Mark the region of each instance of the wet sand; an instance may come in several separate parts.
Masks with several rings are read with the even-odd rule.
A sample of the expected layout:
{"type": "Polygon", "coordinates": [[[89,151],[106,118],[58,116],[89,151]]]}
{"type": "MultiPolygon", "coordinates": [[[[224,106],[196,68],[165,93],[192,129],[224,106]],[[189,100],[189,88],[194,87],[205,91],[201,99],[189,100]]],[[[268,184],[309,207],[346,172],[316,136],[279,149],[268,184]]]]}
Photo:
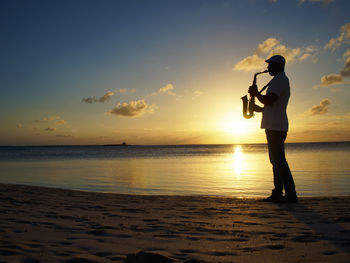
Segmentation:
{"type": "Polygon", "coordinates": [[[300,198],[299,204],[277,204],[265,203],[255,199],[244,199],[217,197],[183,196],[143,196],[97,193],[28,186],[0,184],[0,262],[68,262],[72,263],[97,262],[125,262],[127,255],[143,251],[163,255],[181,262],[197,259],[207,262],[350,262],[350,197],[340,197],[300,198]]]}

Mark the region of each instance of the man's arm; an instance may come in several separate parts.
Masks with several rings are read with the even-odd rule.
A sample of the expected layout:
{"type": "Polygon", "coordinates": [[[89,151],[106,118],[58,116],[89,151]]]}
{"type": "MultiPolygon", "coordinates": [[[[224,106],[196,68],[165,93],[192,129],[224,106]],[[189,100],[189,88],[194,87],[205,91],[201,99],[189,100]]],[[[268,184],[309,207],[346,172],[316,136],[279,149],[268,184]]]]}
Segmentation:
{"type": "Polygon", "coordinates": [[[252,85],[254,86],[250,86],[249,91],[247,92],[249,92],[251,96],[255,96],[259,101],[265,105],[272,105],[278,98],[278,96],[274,93],[268,93],[265,95],[263,95],[259,93],[256,85],[252,85]]]}
{"type": "Polygon", "coordinates": [[[263,110],[263,108],[255,104],[253,106],[253,110],[256,112],[262,112],[263,110]]]}
{"type": "Polygon", "coordinates": [[[267,105],[268,106],[273,104],[278,98],[278,96],[274,93],[268,93],[265,95],[261,95],[263,94],[258,93],[256,97],[259,101],[265,105],[267,105]]]}

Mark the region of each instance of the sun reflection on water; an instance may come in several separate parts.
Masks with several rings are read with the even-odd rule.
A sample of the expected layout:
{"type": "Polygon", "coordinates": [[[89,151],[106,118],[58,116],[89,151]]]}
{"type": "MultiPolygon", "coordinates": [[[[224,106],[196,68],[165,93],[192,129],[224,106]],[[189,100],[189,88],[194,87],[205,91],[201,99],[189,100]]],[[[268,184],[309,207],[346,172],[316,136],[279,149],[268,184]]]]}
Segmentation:
{"type": "Polygon", "coordinates": [[[234,168],[236,175],[241,176],[243,169],[243,164],[244,158],[242,148],[240,145],[235,145],[234,147],[233,162],[234,168]]]}

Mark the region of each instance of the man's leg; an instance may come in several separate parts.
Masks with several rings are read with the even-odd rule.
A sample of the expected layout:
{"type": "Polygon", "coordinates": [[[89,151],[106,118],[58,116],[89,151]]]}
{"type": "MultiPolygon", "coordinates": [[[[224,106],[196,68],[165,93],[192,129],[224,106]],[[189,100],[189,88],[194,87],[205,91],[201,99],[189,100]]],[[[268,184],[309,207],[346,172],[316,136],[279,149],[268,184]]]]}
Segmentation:
{"type": "MultiPolygon", "coordinates": [[[[283,190],[283,182],[281,177],[279,173],[278,172],[277,168],[274,165],[273,167],[273,177],[274,189],[272,190],[272,194],[278,196],[282,196],[283,190]]],[[[270,159],[271,161],[271,158],[270,159]]]]}
{"type": "Polygon", "coordinates": [[[278,194],[282,194],[283,186],[286,193],[286,197],[292,200],[296,199],[295,184],[288,164],[285,157],[285,153],[284,144],[287,134],[287,132],[266,130],[266,133],[268,144],[270,161],[273,166],[274,178],[274,184],[275,188],[272,192],[278,194]]]}
{"type": "Polygon", "coordinates": [[[265,130],[268,146],[269,158],[271,163],[273,167],[273,178],[274,188],[272,191],[272,195],[277,197],[282,196],[283,187],[283,183],[282,178],[279,172],[278,166],[278,162],[276,156],[280,155],[279,154],[278,151],[279,147],[280,149],[278,140],[275,135],[273,131],[269,130],[265,130]]]}

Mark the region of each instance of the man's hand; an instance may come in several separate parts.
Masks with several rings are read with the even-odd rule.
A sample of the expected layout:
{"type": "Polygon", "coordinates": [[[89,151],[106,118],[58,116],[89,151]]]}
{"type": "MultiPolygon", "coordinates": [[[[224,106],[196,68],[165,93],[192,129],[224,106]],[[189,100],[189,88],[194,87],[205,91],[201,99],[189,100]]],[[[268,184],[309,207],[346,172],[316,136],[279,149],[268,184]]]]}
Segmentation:
{"type": "Polygon", "coordinates": [[[255,97],[259,94],[257,85],[253,85],[249,87],[248,92],[250,95],[255,97]]]}
{"type": "Polygon", "coordinates": [[[256,112],[262,112],[264,108],[259,106],[255,104],[253,106],[253,110],[256,112]]]}

